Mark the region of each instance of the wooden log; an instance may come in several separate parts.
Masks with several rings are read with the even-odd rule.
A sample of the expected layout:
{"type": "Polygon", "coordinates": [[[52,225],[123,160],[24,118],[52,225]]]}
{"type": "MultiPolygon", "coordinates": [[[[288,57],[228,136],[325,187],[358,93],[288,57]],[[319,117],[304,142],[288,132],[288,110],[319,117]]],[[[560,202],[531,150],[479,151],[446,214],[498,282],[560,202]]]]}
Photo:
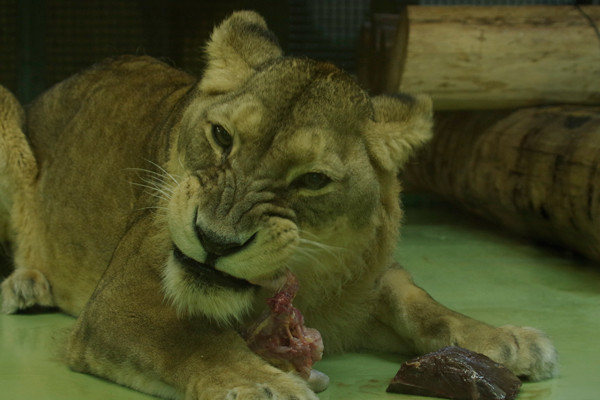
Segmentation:
{"type": "Polygon", "coordinates": [[[362,82],[374,92],[409,92],[431,94],[436,110],[485,109],[513,108],[550,104],[600,104],[600,6],[409,6],[402,15],[377,15],[364,31],[360,52],[359,73],[362,82]]]}
{"type": "Polygon", "coordinates": [[[459,204],[466,209],[499,223],[519,233],[562,246],[600,262],[600,107],[564,106],[550,106],[507,112],[476,111],[472,112],[438,112],[436,118],[436,133],[432,142],[405,170],[403,178],[409,185],[437,193],[459,204]]]}

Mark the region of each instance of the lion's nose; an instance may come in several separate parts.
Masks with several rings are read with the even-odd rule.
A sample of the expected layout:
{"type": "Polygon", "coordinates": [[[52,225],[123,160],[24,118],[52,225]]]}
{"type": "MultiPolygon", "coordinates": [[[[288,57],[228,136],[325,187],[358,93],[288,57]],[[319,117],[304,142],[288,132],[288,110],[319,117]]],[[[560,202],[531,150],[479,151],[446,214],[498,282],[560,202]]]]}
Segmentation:
{"type": "Polygon", "coordinates": [[[198,238],[204,249],[207,253],[207,263],[212,260],[213,262],[216,258],[230,255],[239,252],[249,245],[254,240],[255,234],[247,240],[242,242],[228,240],[228,238],[213,232],[203,229],[196,225],[195,229],[198,238]]]}

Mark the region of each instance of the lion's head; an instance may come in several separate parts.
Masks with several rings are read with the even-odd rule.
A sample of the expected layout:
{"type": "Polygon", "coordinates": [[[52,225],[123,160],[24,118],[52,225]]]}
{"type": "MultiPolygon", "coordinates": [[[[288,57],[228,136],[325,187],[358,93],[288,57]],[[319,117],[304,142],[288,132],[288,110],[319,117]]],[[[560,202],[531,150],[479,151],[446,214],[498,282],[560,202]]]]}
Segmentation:
{"type": "Polygon", "coordinates": [[[355,279],[374,280],[390,260],[400,216],[396,174],[414,148],[425,142],[430,136],[431,104],[427,98],[403,96],[370,98],[351,77],[331,64],[282,56],[280,48],[261,17],[251,11],[234,14],[215,29],[207,48],[208,64],[203,77],[190,95],[172,134],[169,169],[174,180],[163,189],[168,194],[167,217],[173,248],[164,275],[165,291],[180,312],[205,315],[221,321],[239,317],[251,307],[260,288],[274,285],[285,270],[289,269],[299,277],[307,304],[316,289],[334,293],[345,282],[355,279]]]}

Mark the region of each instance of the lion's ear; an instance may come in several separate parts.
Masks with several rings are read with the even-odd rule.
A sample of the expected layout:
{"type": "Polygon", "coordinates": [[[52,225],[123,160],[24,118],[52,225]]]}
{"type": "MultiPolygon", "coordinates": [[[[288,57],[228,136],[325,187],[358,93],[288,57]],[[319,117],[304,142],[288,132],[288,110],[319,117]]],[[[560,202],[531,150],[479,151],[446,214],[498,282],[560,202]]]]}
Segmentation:
{"type": "Polygon", "coordinates": [[[268,28],[265,21],[259,14],[249,11],[241,11],[234,13],[214,29],[206,48],[207,64],[200,86],[201,90],[210,93],[221,93],[235,89],[251,75],[256,68],[270,60],[281,57],[282,51],[274,34],[268,28]]]}
{"type": "Polygon", "coordinates": [[[369,153],[372,159],[382,168],[389,171],[399,171],[417,149],[426,143],[432,137],[432,101],[428,96],[420,95],[414,97],[406,95],[396,95],[392,96],[378,96],[371,99],[374,109],[374,122],[370,123],[365,135],[369,153]]]}

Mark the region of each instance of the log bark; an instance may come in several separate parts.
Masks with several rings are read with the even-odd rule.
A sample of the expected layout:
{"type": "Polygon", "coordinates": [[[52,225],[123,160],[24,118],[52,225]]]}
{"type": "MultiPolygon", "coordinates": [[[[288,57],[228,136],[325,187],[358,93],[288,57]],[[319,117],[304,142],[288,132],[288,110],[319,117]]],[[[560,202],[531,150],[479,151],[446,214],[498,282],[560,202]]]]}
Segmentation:
{"type": "Polygon", "coordinates": [[[514,111],[437,112],[436,117],[436,133],[432,142],[405,170],[403,178],[409,186],[437,193],[459,204],[466,209],[503,225],[519,233],[563,246],[596,261],[600,261],[600,107],[564,106],[552,106],[525,109],[514,111]]]}
{"type": "Polygon", "coordinates": [[[436,110],[485,109],[513,108],[551,104],[600,104],[600,6],[500,6],[496,7],[460,6],[409,6],[402,15],[376,15],[370,26],[364,29],[359,62],[359,74],[361,81],[373,91],[391,93],[399,91],[431,94],[436,110]]]}

